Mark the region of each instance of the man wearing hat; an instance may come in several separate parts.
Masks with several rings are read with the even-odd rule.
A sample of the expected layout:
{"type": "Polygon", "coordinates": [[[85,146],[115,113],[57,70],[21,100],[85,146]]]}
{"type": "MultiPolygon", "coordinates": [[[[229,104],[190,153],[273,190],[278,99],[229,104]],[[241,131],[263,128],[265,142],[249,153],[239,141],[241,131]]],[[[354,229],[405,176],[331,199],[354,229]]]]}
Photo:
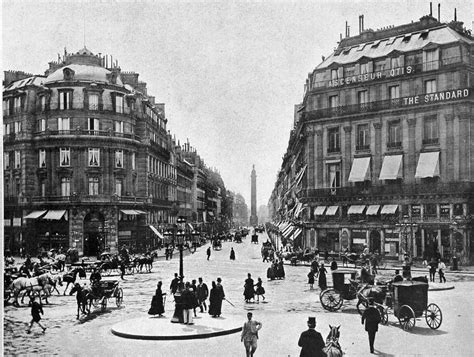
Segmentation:
{"type": "Polygon", "coordinates": [[[315,330],[316,324],[316,317],[309,317],[307,322],[309,329],[301,333],[298,344],[302,349],[301,350],[300,357],[325,357],[326,355],[323,351],[325,344],[323,339],[320,333],[315,330]]]}
{"type": "Polygon", "coordinates": [[[247,314],[248,321],[245,322],[242,329],[241,340],[244,344],[246,351],[246,356],[249,357],[253,356],[257,348],[258,331],[262,328],[262,323],[252,319],[253,314],[249,311],[247,314]]]}
{"type": "Polygon", "coordinates": [[[374,302],[373,298],[368,298],[368,308],[364,312],[361,319],[361,322],[363,325],[365,320],[365,329],[368,333],[369,341],[370,353],[374,353],[374,342],[376,333],[378,330],[378,325],[381,321],[381,317],[378,309],[374,306],[374,302]]]}

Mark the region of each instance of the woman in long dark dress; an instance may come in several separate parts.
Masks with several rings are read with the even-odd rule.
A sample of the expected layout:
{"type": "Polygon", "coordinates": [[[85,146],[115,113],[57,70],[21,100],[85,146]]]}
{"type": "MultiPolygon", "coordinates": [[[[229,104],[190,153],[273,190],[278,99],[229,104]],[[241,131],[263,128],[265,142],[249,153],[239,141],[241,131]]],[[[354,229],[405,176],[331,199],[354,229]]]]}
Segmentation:
{"type": "Polygon", "coordinates": [[[219,308],[221,301],[219,303],[219,300],[221,300],[221,295],[219,290],[214,280],[211,284],[212,286],[209,295],[209,311],[208,309],[209,314],[213,317],[218,317],[216,316],[220,314],[220,308],[219,308]]]}
{"type": "Polygon", "coordinates": [[[321,290],[321,291],[327,289],[327,285],[326,274],[327,272],[324,266],[324,264],[321,264],[319,271],[318,284],[321,290]]]}
{"type": "Polygon", "coordinates": [[[254,289],[254,281],[251,277],[251,275],[252,274],[248,273],[248,277],[245,281],[244,289],[244,293],[243,294],[247,303],[250,302],[250,299],[254,299],[255,292],[254,289]]]}
{"type": "Polygon", "coordinates": [[[152,299],[151,306],[148,312],[148,314],[153,315],[158,315],[161,317],[164,312],[163,295],[167,295],[162,293],[162,288],[161,290],[162,283],[160,280],[157,285],[157,290],[156,288],[155,294],[152,299]]]}
{"type": "Polygon", "coordinates": [[[230,260],[235,260],[235,252],[232,246],[230,253],[230,260]]]}

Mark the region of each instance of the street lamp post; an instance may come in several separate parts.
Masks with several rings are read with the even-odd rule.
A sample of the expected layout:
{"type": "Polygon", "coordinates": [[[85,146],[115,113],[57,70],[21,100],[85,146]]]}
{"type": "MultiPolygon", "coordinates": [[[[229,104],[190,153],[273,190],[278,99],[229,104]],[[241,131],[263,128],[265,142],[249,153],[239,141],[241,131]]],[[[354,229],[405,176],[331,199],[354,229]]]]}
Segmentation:
{"type": "Polygon", "coordinates": [[[403,276],[407,278],[411,278],[411,271],[413,244],[413,228],[417,227],[417,223],[413,223],[412,218],[407,215],[405,215],[400,223],[395,224],[401,231],[402,235],[404,239],[405,251],[403,271],[403,276]],[[410,233],[410,243],[408,237],[408,230],[410,233]]]}
{"type": "MultiPolygon", "coordinates": [[[[180,323],[184,321],[183,316],[183,310],[184,308],[181,293],[184,285],[183,282],[184,278],[183,267],[183,255],[184,241],[185,235],[182,231],[178,232],[178,226],[174,224],[174,235],[175,241],[179,250],[179,277],[180,281],[178,289],[174,296],[175,304],[175,308],[173,316],[170,322],[176,323],[180,323]]],[[[186,219],[182,217],[177,218],[177,223],[180,224],[185,223],[186,219]]]]}

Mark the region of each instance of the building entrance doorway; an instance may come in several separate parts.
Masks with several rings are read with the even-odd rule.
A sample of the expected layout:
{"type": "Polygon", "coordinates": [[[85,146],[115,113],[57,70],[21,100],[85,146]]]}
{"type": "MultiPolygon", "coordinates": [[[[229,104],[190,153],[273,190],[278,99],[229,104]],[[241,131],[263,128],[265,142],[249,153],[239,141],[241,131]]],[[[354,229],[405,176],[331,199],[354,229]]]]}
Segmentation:
{"type": "Polygon", "coordinates": [[[370,251],[373,253],[377,254],[381,254],[381,239],[380,232],[376,230],[374,230],[370,232],[370,251]]]}
{"type": "Polygon", "coordinates": [[[98,256],[104,249],[105,242],[104,231],[104,224],[105,220],[104,215],[99,212],[90,212],[85,216],[84,221],[84,255],[89,256],[98,256]]]}

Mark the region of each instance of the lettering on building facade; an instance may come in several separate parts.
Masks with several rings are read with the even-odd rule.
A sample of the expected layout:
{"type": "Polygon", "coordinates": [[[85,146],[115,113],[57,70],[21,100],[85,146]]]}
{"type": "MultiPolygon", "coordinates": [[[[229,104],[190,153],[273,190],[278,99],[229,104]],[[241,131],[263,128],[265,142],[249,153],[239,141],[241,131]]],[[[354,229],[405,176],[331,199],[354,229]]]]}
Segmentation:
{"type": "Polygon", "coordinates": [[[374,80],[392,78],[403,75],[407,74],[411,74],[415,73],[413,66],[405,66],[407,67],[402,67],[386,70],[356,75],[335,79],[330,80],[328,83],[328,87],[335,87],[352,84],[353,83],[361,83],[370,81],[374,80]]]}

